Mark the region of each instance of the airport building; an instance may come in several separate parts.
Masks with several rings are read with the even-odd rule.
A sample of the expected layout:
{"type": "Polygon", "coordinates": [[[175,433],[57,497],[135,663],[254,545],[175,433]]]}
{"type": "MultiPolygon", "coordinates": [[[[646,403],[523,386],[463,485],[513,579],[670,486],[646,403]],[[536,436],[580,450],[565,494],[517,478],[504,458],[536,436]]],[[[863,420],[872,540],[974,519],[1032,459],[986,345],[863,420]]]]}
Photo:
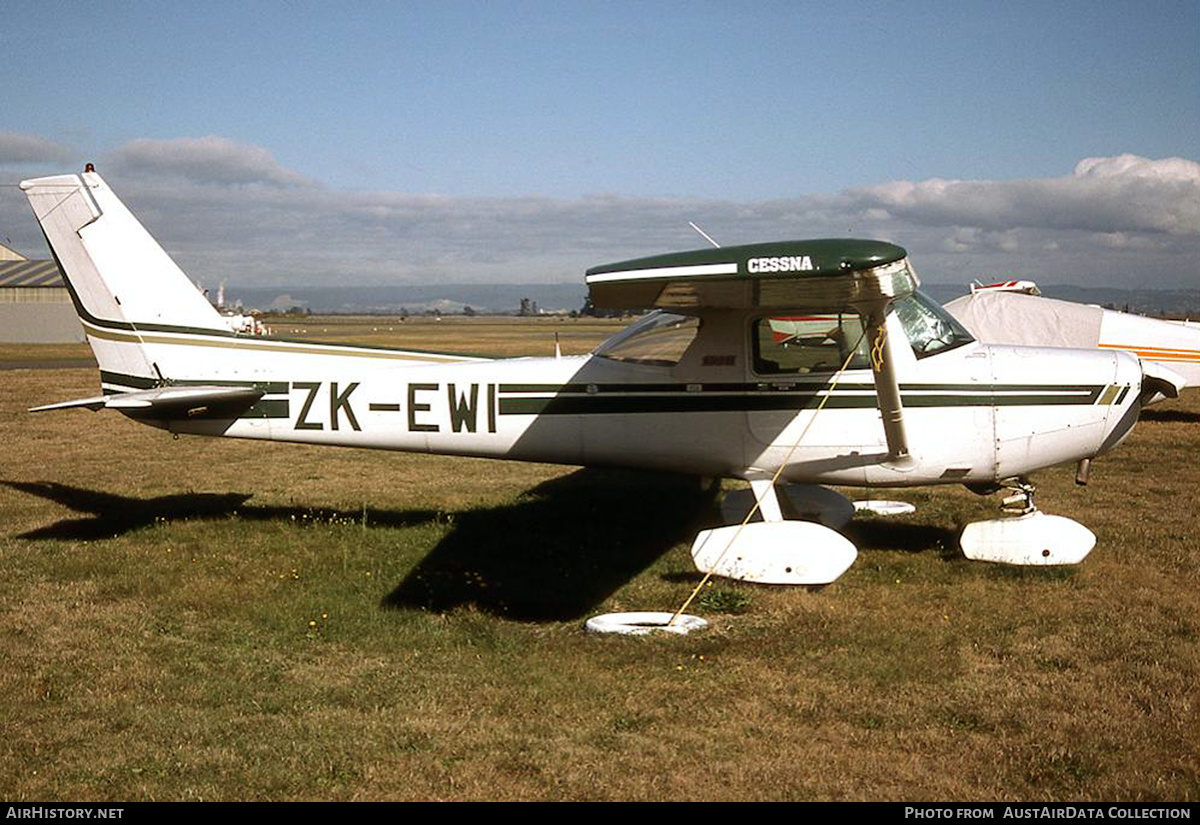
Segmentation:
{"type": "Polygon", "coordinates": [[[58,268],[53,260],[30,260],[0,243],[0,343],[75,343],[84,341],[83,331],[58,268]]]}

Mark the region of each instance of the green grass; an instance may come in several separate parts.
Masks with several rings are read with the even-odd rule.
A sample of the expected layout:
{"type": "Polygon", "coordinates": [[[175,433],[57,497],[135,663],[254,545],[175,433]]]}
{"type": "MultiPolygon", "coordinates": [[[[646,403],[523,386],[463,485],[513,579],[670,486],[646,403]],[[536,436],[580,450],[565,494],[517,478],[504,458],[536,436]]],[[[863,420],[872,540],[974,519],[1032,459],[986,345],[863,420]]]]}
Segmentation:
{"type": "MultiPolygon", "coordinates": [[[[1039,474],[1042,507],[1085,522],[1099,537],[1091,557],[1072,569],[1015,569],[967,562],[955,549],[961,525],[994,514],[996,501],[953,487],[899,492],[919,508],[912,516],[854,523],[859,559],[839,582],[816,591],[716,582],[691,609],[714,623],[710,631],[681,638],[608,638],[583,633],[583,620],[599,611],[676,609],[699,581],[687,552],[695,529],[716,519],[712,501],[688,479],[535,465],[172,437],[117,416],[77,410],[31,416],[26,406],[95,393],[94,371],[6,371],[7,391],[0,399],[0,564],[0,796],[9,800],[360,799],[596,799],[1197,800],[1200,729],[1198,398],[1195,393],[1150,413],[1124,445],[1095,463],[1089,488],[1075,488],[1069,466],[1039,474]]],[[[509,350],[539,339],[540,322],[508,325],[509,350]]]]}
{"type": "Polygon", "coordinates": [[[19,367],[32,361],[47,365],[57,363],[65,365],[82,366],[82,362],[90,361],[93,365],[96,361],[87,343],[67,344],[28,344],[0,343],[0,369],[19,367]]]}

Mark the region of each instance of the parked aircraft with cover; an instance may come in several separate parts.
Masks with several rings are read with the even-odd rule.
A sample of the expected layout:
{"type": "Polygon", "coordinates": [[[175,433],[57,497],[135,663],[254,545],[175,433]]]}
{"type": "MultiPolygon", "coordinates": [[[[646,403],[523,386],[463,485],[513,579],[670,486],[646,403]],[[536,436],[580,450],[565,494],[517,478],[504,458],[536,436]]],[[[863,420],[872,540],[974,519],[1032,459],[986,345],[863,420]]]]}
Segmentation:
{"type": "Polygon", "coordinates": [[[1200,386],[1200,326],[1194,323],[1156,319],[1096,306],[1043,297],[1033,281],[1022,280],[986,285],[972,285],[970,294],[947,302],[945,309],[982,341],[991,344],[1091,348],[1126,351],[1139,356],[1144,368],[1168,370],[1181,378],[1186,386],[1200,386]]]}
{"type": "Polygon", "coordinates": [[[1095,539],[1084,526],[1036,511],[1026,474],[1055,464],[1089,459],[1113,448],[1129,433],[1148,394],[1175,391],[1170,377],[1145,375],[1137,358],[1125,353],[983,345],[923,293],[904,249],[891,243],[852,239],[792,241],[682,252],[594,267],[585,277],[596,308],[656,309],[585,357],[497,359],[236,335],[95,172],[21,182],[63,275],[99,365],[102,395],[35,409],[106,408],[171,432],[570,464],[663,470],[750,481],[763,521],[702,531],[692,552],[701,569],[753,581],[817,583],[834,580],[854,561],[855,548],[833,528],[783,517],[798,484],[870,487],[964,484],[978,491],[1011,490],[1008,506],[1021,514],[977,523],[964,532],[963,549],[972,558],[1027,564],[1072,564],[1090,551],[1095,539]]]}

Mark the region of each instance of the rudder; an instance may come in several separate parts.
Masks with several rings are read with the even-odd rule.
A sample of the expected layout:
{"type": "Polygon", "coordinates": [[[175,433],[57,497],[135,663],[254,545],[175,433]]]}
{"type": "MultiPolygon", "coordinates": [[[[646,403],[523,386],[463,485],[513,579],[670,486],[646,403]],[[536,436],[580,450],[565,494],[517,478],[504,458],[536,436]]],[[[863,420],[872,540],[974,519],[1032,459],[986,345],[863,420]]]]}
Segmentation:
{"type": "Polygon", "coordinates": [[[62,274],[104,379],[105,374],[156,382],[164,378],[145,347],[141,332],[185,329],[229,332],[219,314],[95,172],[32,179],[20,182],[62,274]]]}

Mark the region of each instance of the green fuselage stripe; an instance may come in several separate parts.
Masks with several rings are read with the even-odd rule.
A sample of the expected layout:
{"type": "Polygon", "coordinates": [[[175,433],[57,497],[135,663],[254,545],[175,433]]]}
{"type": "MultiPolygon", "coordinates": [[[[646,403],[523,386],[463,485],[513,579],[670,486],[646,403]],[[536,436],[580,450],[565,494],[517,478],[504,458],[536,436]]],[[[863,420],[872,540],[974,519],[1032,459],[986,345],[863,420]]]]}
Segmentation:
{"type": "MultiPolygon", "coordinates": [[[[614,384],[499,384],[498,415],[597,415],[756,412],[796,413],[815,408],[827,394],[826,407],[833,409],[875,409],[878,403],[873,383],[840,384],[831,394],[825,384],[794,382],[639,384],[624,383],[614,384]]],[[[993,407],[1095,405],[1107,388],[1103,385],[1080,385],[1058,386],[1018,384],[1008,385],[946,384],[901,384],[902,403],[907,408],[993,407]]],[[[147,377],[101,371],[106,393],[149,389],[166,384],[177,386],[219,385],[256,388],[273,397],[261,399],[243,413],[242,418],[289,418],[291,412],[288,395],[295,381],[229,381],[213,379],[159,381],[147,377]]],[[[399,412],[401,404],[371,403],[370,410],[399,412]]]]}
{"type": "MultiPolygon", "coordinates": [[[[699,393],[660,395],[606,395],[601,392],[585,395],[557,395],[550,397],[500,397],[499,415],[576,415],[707,412],[734,412],[799,411],[815,408],[824,396],[818,393],[769,392],[723,395],[699,393]]],[[[1039,406],[1052,405],[1091,405],[1101,388],[1090,388],[1087,394],[1028,393],[1014,394],[981,393],[977,394],[915,394],[902,396],[902,404],[910,408],[1039,406]]],[[[878,404],[875,394],[852,395],[834,392],[825,404],[828,409],[875,409],[878,404]]]]}

